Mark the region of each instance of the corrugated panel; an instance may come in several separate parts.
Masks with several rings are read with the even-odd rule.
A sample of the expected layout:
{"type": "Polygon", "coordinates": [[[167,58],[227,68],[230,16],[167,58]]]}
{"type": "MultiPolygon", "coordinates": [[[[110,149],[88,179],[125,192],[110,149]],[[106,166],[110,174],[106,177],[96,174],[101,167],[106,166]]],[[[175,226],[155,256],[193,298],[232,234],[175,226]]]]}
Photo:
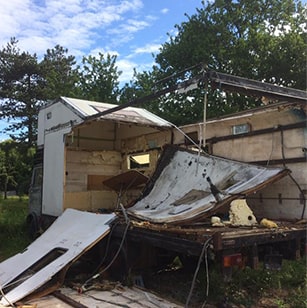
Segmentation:
{"type": "Polygon", "coordinates": [[[234,199],[241,198],[262,188],[274,181],[288,174],[288,170],[280,168],[267,168],[197,153],[172,146],[167,146],[164,151],[157,168],[156,172],[144,191],[145,197],[140,200],[132,207],[128,210],[129,214],[138,218],[156,223],[172,223],[179,224],[198,220],[213,214],[221,207],[234,199]],[[209,184],[208,177],[220,192],[217,196],[218,202],[209,184]]]}

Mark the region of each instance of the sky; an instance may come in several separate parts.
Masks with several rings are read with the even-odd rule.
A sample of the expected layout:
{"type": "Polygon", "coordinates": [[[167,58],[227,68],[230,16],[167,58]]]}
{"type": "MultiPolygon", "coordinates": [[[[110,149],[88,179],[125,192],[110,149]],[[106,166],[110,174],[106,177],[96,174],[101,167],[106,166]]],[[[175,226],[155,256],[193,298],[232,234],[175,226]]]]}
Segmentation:
{"type": "MultiPolygon", "coordinates": [[[[116,65],[122,73],[119,79],[122,84],[131,80],[134,67],[140,72],[151,70],[154,60],[152,54],[158,54],[160,45],[168,41],[168,34],[174,36],[176,32],[175,25],[188,20],[185,14],[192,15],[196,13],[196,9],[201,7],[201,0],[8,0],[0,0],[0,48],[4,48],[12,36],[17,39],[19,48],[32,54],[36,53],[39,59],[43,57],[47,49],[51,49],[58,44],[68,49],[68,54],[75,56],[77,60],[81,60],[82,56],[95,55],[99,53],[117,55],[116,65]]],[[[8,138],[1,131],[8,123],[0,118],[0,141],[8,138]]]]}

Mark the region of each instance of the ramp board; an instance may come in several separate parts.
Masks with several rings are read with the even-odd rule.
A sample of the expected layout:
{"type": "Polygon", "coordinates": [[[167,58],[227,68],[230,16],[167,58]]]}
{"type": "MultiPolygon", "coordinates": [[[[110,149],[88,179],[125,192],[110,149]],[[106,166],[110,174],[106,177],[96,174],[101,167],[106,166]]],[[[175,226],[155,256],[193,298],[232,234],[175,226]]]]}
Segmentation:
{"type": "Polygon", "coordinates": [[[0,263],[0,286],[4,292],[0,304],[7,306],[27,296],[37,290],[49,281],[64,268],[68,266],[90,248],[109,233],[109,225],[115,218],[115,214],[98,214],[79,211],[72,209],[67,209],[40,237],[31,244],[22,252],[0,263]]]}
{"type": "Polygon", "coordinates": [[[269,168],[230,160],[186,150],[175,146],[168,145],[165,148],[158,162],[156,170],[152,178],[147,184],[143,193],[144,197],[137,202],[134,206],[128,209],[128,213],[132,216],[155,223],[166,223],[181,224],[198,221],[198,220],[213,214],[224,205],[228,204],[235,199],[242,198],[246,195],[253,193],[288,174],[289,170],[281,168],[269,168]],[[214,192],[210,187],[209,178],[216,187],[218,191],[223,192],[218,194],[218,201],[214,196],[214,192]]]}

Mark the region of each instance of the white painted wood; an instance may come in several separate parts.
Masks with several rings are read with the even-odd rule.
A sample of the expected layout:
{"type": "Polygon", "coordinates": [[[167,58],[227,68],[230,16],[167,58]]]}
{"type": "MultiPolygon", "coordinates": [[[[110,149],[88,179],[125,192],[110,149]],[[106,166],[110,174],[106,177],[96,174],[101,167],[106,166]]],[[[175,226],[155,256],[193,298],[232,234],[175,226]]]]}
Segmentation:
{"type": "Polygon", "coordinates": [[[48,281],[57,273],[72,261],[76,259],[85,251],[99,240],[108,234],[110,222],[115,219],[115,214],[108,214],[104,215],[78,211],[73,209],[67,209],[38,239],[31,244],[22,252],[0,263],[0,284],[3,289],[17,277],[51,251],[56,248],[67,250],[66,252],[34,274],[6,294],[0,301],[1,305],[9,305],[9,303],[14,303],[19,300],[30,294],[48,281]]]}

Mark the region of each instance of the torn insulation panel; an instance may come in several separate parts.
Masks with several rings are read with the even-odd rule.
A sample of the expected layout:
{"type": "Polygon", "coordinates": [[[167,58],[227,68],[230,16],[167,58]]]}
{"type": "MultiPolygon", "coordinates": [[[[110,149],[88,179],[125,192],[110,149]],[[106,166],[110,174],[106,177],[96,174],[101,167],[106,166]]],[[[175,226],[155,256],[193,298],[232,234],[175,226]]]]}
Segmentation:
{"type": "Polygon", "coordinates": [[[212,156],[193,151],[186,150],[175,146],[168,145],[165,148],[158,163],[157,168],[152,178],[148,182],[143,193],[143,197],[134,204],[134,206],[128,209],[128,213],[133,217],[149,221],[155,223],[164,223],[183,224],[189,222],[194,222],[214,214],[225,205],[229,205],[232,200],[242,198],[261,189],[271,183],[287,175],[289,170],[281,168],[268,168],[212,156]]]}
{"type": "Polygon", "coordinates": [[[250,226],[257,225],[258,223],[252,211],[247,204],[245,199],[236,199],[238,200],[233,200],[230,205],[229,215],[230,223],[231,225],[236,226],[250,226]]]}

